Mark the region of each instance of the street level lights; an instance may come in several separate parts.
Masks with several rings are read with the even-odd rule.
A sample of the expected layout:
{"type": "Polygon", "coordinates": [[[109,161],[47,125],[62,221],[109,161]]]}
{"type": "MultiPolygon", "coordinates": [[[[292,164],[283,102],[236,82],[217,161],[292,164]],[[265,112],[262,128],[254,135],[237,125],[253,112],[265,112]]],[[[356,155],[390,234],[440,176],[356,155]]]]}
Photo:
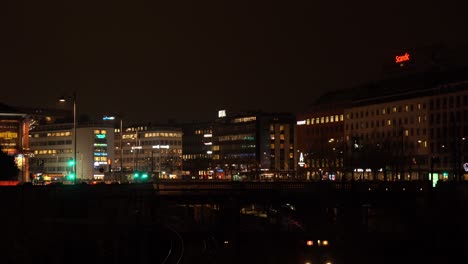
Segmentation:
{"type": "MultiPolygon", "coordinates": [[[[76,167],[77,169],[77,162],[76,158],[77,148],[77,135],[76,130],[77,126],[76,113],[76,91],[74,91],[72,96],[71,97],[71,98],[73,102],[73,134],[74,140],[73,145],[74,143],[73,152],[73,162],[74,160],[73,167],[73,183],[76,184],[77,172],[76,167]]],[[[65,96],[64,98],[63,96],[58,100],[61,102],[66,102],[65,96]]]]}

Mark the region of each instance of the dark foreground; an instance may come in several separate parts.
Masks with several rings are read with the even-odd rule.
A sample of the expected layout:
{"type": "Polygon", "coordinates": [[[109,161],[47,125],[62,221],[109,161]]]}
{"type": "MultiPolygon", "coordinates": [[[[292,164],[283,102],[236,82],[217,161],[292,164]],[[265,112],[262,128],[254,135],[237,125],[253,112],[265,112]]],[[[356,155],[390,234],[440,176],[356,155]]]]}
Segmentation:
{"type": "Polygon", "coordinates": [[[104,198],[95,193],[88,195],[65,192],[64,196],[56,194],[65,190],[55,190],[53,195],[49,192],[32,192],[8,189],[0,192],[2,200],[0,251],[0,263],[163,263],[167,264],[210,263],[302,263],[465,263],[467,259],[467,207],[464,196],[445,194],[433,196],[429,202],[419,200],[415,202],[401,200],[374,206],[324,208],[318,203],[307,201],[298,204],[293,211],[270,204],[244,204],[240,213],[238,208],[226,210],[215,204],[181,204],[154,196],[143,198],[138,195],[125,195],[111,192],[104,198]]]}

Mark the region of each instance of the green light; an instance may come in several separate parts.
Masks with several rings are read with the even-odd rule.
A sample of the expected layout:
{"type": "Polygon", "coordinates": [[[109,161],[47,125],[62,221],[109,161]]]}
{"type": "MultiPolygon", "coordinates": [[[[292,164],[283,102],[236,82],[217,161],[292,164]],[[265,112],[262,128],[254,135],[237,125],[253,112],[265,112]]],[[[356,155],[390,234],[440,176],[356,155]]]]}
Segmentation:
{"type": "Polygon", "coordinates": [[[70,173],[69,175],[68,173],[68,179],[70,180],[74,180],[75,178],[75,174],[74,173],[70,173]]]}
{"type": "Polygon", "coordinates": [[[68,166],[74,166],[75,165],[75,161],[72,159],[71,158],[68,162],[68,166]]]}
{"type": "Polygon", "coordinates": [[[96,137],[100,139],[106,138],[106,134],[97,134],[96,137]]]}
{"type": "Polygon", "coordinates": [[[139,177],[139,173],[134,173],[134,178],[138,178],[139,177]]]}
{"type": "Polygon", "coordinates": [[[145,178],[143,179],[148,178],[148,174],[147,173],[143,173],[145,174],[142,174],[142,178],[145,178]]]}

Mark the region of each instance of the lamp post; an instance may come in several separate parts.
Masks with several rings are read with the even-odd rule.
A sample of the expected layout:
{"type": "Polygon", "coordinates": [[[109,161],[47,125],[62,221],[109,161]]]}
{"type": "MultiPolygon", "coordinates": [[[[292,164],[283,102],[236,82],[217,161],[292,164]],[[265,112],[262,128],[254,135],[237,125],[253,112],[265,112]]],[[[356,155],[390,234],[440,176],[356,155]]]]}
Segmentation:
{"type": "MultiPolygon", "coordinates": [[[[123,165],[123,125],[123,119],[120,115],[119,120],[120,118],[120,140],[119,144],[120,152],[120,156],[119,160],[120,166],[120,181],[122,182],[124,178],[123,165]]],[[[115,120],[115,116],[105,116],[104,115],[103,120],[115,120]]]]}
{"type": "MultiPolygon", "coordinates": [[[[77,148],[77,135],[76,130],[77,126],[76,113],[76,91],[74,91],[72,96],[71,98],[73,102],[73,134],[74,140],[73,145],[73,172],[74,174],[73,183],[76,184],[77,174],[76,167],[77,169],[77,162],[76,158],[77,148]]],[[[58,100],[61,102],[66,102],[65,96],[64,98],[63,96],[58,100]]]]}

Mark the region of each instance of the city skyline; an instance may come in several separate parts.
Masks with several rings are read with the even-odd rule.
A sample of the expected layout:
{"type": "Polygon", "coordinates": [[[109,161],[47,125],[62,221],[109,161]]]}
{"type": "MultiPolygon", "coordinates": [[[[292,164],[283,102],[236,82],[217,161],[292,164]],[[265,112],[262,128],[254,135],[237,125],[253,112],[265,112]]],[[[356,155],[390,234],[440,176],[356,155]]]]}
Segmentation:
{"type": "Polygon", "coordinates": [[[126,5],[122,2],[102,3],[30,3],[23,5],[10,0],[0,29],[6,41],[1,43],[0,84],[4,92],[0,97],[0,102],[14,106],[32,106],[48,108],[66,107],[57,103],[59,97],[77,92],[77,114],[103,115],[119,113],[127,120],[164,122],[171,118],[183,122],[211,120],[215,118],[218,110],[225,109],[230,113],[251,110],[286,112],[300,112],[325,92],[342,89],[385,78],[385,66],[396,57],[410,51],[441,45],[450,52],[462,50],[468,42],[464,29],[466,21],[461,7],[447,3],[435,6],[425,2],[395,2],[374,6],[370,3],[337,3],[342,8],[336,9],[336,3],[300,3],[294,4],[235,3],[163,3],[126,5]]]}

